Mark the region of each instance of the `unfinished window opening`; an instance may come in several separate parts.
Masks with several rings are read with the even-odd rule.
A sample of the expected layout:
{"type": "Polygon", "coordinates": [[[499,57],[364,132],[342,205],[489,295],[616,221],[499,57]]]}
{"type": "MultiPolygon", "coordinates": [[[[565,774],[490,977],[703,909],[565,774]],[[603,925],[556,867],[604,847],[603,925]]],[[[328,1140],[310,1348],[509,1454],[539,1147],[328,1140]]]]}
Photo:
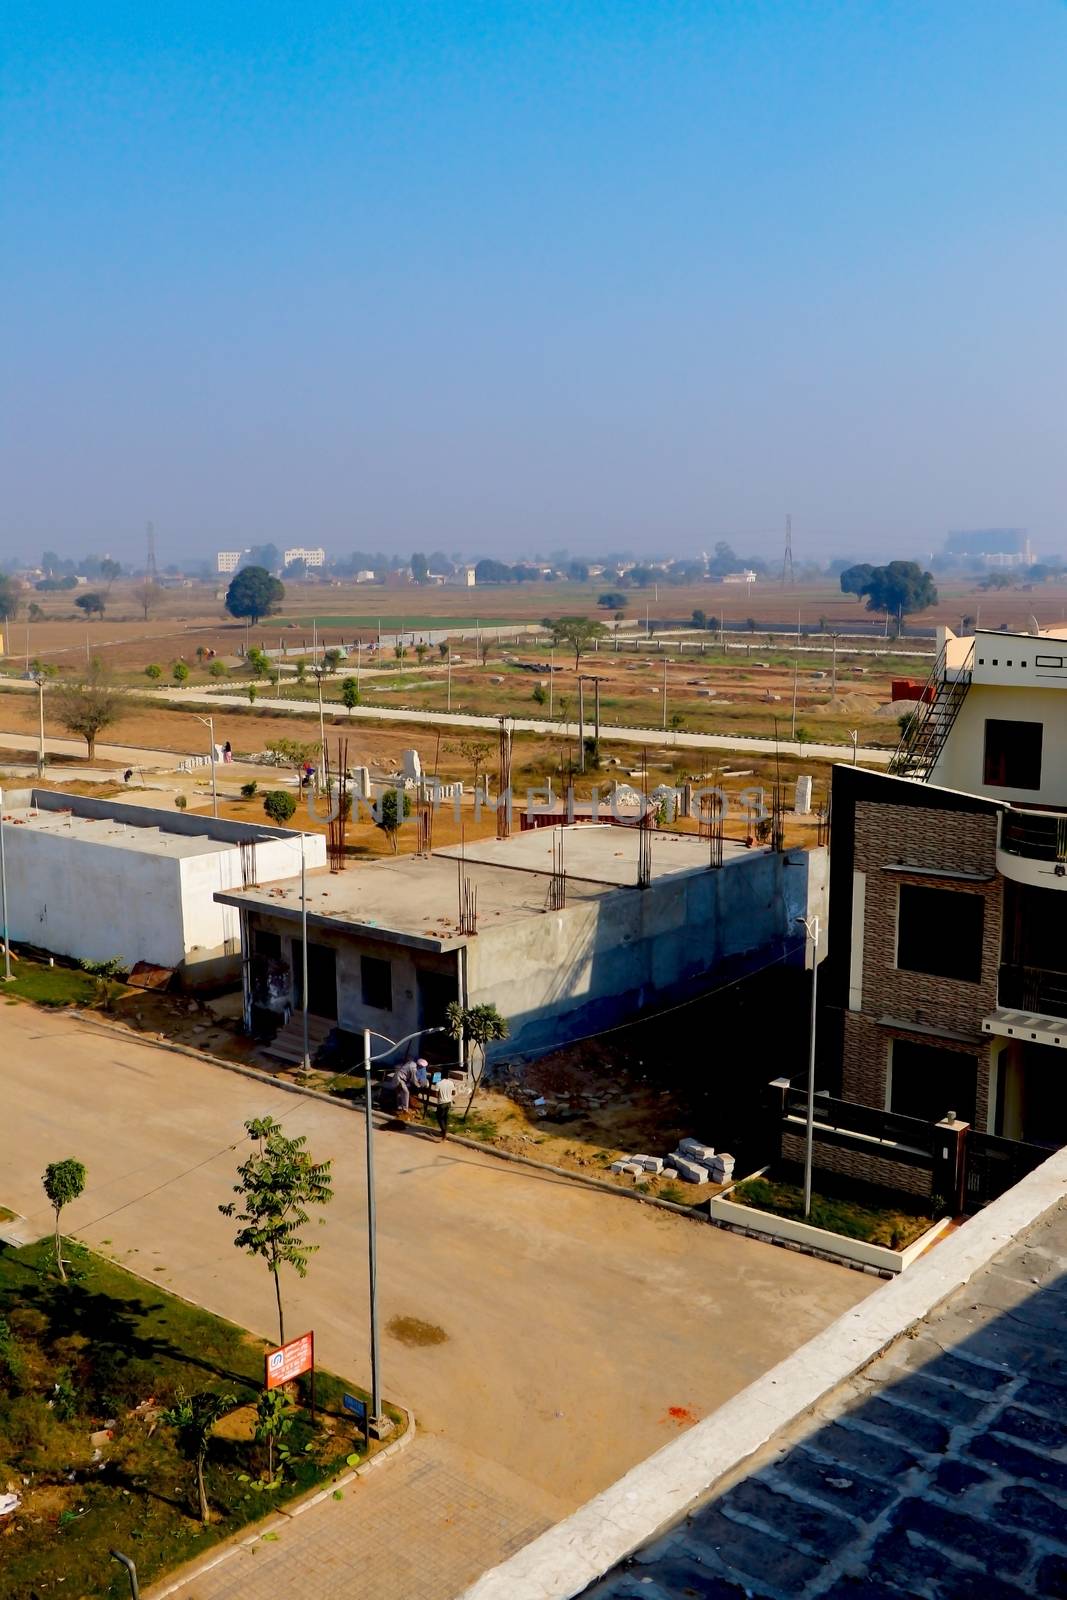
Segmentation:
{"type": "Polygon", "coordinates": [[[986,718],[984,752],[983,781],[986,786],[1025,790],[1039,790],[1041,785],[1043,727],[1042,723],[986,718]]]}
{"type": "Polygon", "coordinates": [[[897,965],[899,969],[976,983],[981,980],[984,901],[982,895],[951,889],[902,884],[899,891],[897,937],[897,965]]]}

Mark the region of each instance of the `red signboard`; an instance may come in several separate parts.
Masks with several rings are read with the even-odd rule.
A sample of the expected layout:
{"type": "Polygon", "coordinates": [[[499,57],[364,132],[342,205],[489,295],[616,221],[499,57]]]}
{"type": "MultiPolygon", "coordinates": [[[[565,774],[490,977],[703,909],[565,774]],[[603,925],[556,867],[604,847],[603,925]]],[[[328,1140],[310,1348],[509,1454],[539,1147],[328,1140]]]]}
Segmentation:
{"type": "Polygon", "coordinates": [[[308,1332],[280,1347],[268,1351],[265,1358],[265,1385],[268,1390],[276,1388],[313,1369],[314,1365],[314,1332],[308,1332]]]}

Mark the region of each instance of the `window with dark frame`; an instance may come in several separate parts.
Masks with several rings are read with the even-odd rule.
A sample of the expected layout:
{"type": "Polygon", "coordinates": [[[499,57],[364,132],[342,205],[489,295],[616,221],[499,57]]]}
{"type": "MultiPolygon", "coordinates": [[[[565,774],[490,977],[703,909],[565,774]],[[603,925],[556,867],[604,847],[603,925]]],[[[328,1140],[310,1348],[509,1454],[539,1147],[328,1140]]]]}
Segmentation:
{"type": "Polygon", "coordinates": [[[361,959],[361,973],[362,1003],[369,1008],[385,1011],[392,1011],[391,963],[387,960],[364,955],[361,959]]]}
{"type": "Polygon", "coordinates": [[[281,936],[276,932],[260,928],[256,928],[253,935],[254,952],[258,957],[274,959],[281,959],[281,936]]]}
{"type": "Polygon", "coordinates": [[[899,889],[896,968],[974,983],[981,981],[984,922],[984,899],[980,894],[947,888],[902,884],[899,889]]]}
{"type": "Polygon", "coordinates": [[[1041,785],[1043,723],[989,718],[985,722],[983,781],[986,786],[1026,790],[1039,790],[1041,785]]]}

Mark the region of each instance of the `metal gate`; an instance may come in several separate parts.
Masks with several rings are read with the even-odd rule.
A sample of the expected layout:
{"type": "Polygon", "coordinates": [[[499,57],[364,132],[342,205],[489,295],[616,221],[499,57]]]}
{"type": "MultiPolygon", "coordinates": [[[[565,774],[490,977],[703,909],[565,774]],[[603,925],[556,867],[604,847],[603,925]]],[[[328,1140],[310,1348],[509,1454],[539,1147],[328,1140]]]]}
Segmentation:
{"type": "Polygon", "coordinates": [[[964,1208],[967,1213],[976,1212],[1006,1191],[1038,1166],[1054,1152],[1048,1148],[969,1130],[966,1140],[964,1184],[963,1188],[964,1208]]]}

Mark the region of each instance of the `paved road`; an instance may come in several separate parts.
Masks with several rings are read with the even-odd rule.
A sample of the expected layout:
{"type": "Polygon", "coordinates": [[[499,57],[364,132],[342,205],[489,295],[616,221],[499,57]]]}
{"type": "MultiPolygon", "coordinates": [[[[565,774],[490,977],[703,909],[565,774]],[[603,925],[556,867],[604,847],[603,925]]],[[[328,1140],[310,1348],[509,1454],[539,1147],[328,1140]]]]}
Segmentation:
{"type": "MultiPolygon", "coordinates": [[[[870,1291],[871,1279],[467,1150],[396,1132],[378,1134],[384,1383],[388,1393],[416,1410],[420,1435],[398,1465],[300,1519],[301,1537],[321,1528],[334,1588],[311,1588],[296,1537],[234,1559],[249,1571],[235,1588],[233,1561],[189,1589],[189,1600],[266,1600],[274,1595],[366,1593],[378,1600],[447,1600],[480,1572],[660,1446],[688,1416],[703,1416],[870,1291]],[[417,1317],[444,1330],[445,1343],[411,1347],[387,1331],[396,1316],[417,1317]]],[[[243,1325],[272,1334],[273,1302],[267,1274],[232,1250],[232,1226],[216,1209],[228,1196],[245,1117],[270,1111],[335,1163],[337,1192],[308,1278],[286,1283],[288,1327],[314,1326],[323,1364],[364,1384],[368,1378],[361,1121],[356,1115],[66,1017],[18,1005],[0,1008],[5,1115],[0,1120],[0,1200],[46,1231],[50,1215],[38,1181],[47,1161],[74,1153],[89,1166],[87,1193],[67,1212],[69,1229],[134,1269],[243,1325]]]]}

